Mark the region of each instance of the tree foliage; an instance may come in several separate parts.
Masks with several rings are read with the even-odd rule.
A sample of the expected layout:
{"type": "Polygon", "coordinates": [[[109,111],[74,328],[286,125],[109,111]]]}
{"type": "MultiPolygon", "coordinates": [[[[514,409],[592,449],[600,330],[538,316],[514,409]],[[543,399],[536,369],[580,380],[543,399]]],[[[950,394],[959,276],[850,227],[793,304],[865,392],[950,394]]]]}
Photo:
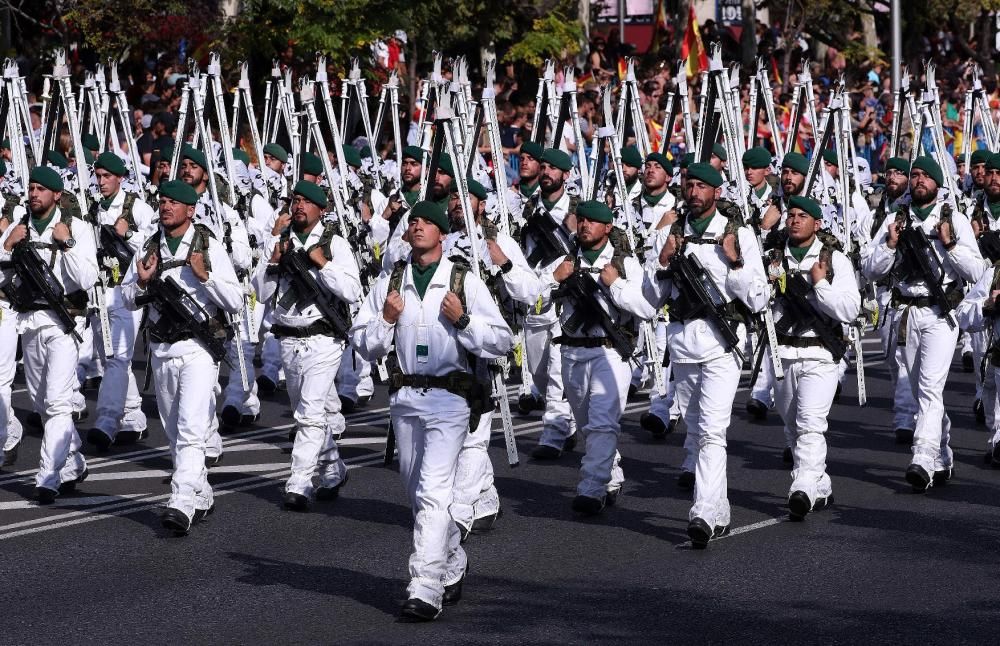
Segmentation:
{"type": "Polygon", "coordinates": [[[562,59],[577,54],[581,49],[582,27],[578,21],[569,19],[556,12],[533,21],[533,29],[509,49],[504,60],[510,62],[523,62],[535,67],[540,67],[546,58],[555,58],[562,59]]]}

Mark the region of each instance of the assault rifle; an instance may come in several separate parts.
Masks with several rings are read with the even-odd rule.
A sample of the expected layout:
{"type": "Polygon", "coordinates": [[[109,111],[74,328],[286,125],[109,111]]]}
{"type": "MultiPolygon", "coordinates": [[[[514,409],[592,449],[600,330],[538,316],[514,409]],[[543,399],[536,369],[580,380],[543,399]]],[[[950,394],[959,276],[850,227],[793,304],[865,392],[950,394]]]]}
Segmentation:
{"type": "Polygon", "coordinates": [[[781,297],[788,309],[780,320],[775,325],[781,333],[787,335],[794,326],[802,326],[813,330],[823,345],[832,354],[834,362],[839,362],[848,350],[848,345],[842,334],[838,334],[837,325],[819,313],[807,299],[808,294],[812,292],[812,288],[801,273],[793,272],[786,275],[785,289],[781,297]]]}
{"type": "Polygon", "coordinates": [[[548,265],[556,259],[566,255],[569,251],[566,244],[561,240],[557,230],[559,226],[546,215],[535,215],[529,217],[521,232],[522,240],[526,241],[530,237],[533,241],[535,246],[530,255],[525,258],[530,266],[535,267],[539,264],[548,265]]]}
{"type": "Polygon", "coordinates": [[[216,362],[224,361],[232,367],[226,356],[226,335],[218,335],[211,324],[211,317],[199,303],[171,277],[151,279],[146,288],[146,293],[136,298],[136,306],[151,305],[161,314],[156,321],[147,323],[150,335],[154,340],[170,343],[192,337],[201,342],[216,362]]]}
{"type": "Polygon", "coordinates": [[[928,290],[931,302],[939,308],[941,317],[945,319],[950,328],[954,329],[957,325],[951,313],[952,307],[946,295],[942,285],[945,274],[943,267],[925,232],[920,227],[906,227],[900,232],[897,245],[897,255],[901,258],[900,265],[923,281],[928,290]]]}
{"type": "Polygon", "coordinates": [[[722,337],[726,352],[735,352],[742,363],[745,359],[740,347],[741,342],[736,332],[726,319],[725,313],[727,302],[715,282],[708,274],[696,255],[686,255],[680,252],[673,256],[668,269],[656,271],[659,280],[674,279],[679,290],[690,305],[690,310],[685,313],[685,318],[704,318],[710,321],[722,337]]]}
{"type": "Polygon", "coordinates": [[[290,288],[280,300],[278,304],[287,309],[294,304],[301,306],[311,303],[316,305],[324,321],[330,325],[335,336],[346,340],[351,322],[347,304],[334,296],[329,294],[318,283],[309,270],[315,266],[309,258],[307,252],[300,248],[283,253],[277,270],[290,279],[290,288]]]}
{"type": "Polygon", "coordinates": [[[586,274],[593,273],[585,269],[576,269],[552,294],[554,300],[569,300],[573,307],[573,314],[562,326],[565,331],[578,334],[587,326],[597,325],[603,329],[612,346],[625,361],[630,361],[635,351],[634,344],[613,321],[608,313],[599,305],[602,291],[596,280],[586,274]]]}
{"type": "Polygon", "coordinates": [[[11,262],[14,272],[11,277],[0,286],[15,310],[21,312],[41,310],[51,310],[59,320],[67,334],[72,334],[80,343],[83,339],[76,330],[76,322],[64,303],[66,296],[64,287],[58,280],[50,267],[41,258],[36,248],[26,241],[14,245],[11,262]]]}

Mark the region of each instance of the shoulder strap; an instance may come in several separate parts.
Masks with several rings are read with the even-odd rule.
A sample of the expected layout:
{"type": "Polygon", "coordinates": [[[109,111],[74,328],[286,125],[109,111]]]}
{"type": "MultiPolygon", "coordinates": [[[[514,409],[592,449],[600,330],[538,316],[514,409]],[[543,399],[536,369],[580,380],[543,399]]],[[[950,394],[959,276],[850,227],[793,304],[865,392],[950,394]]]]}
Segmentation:
{"type": "Polygon", "coordinates": [[[575,215],[576,213],[577,207],[580,201],[580,197],[577,195],[570,195],[569,207],[568,208],[568,213],[575,215]]]}
{"type": "Polygon", "coordinates": [[[465,278],[469,270],[467,266],[457,263],[453,265],[449,282],[449,290],[458,296],[464,310],[468,311],[465,289],[465,278]]]}
{"type": "Polygon", "coordinates": [[[336,231],[336,225],[333,221],[328,221],[323,224],[323,231],[319,240],[317,243],[307,249],[307,254],[317,247],[323,248],[322,249],[327,261],[332,260],[332,256],[330,248],[330,243],[336,231]]]}
{"type": "Polygon", "coordinates": [[[401,288],[403,278],[407,264],[405,260],[399,260],[394,264],[390,275],[387,293],[394,291],[398,292],[401,288]]]}
{"type": "Polygon", "coordinates": [[[2,208],[2,212],[0,212],[0,218],[12,221],[13,210],[20,204],[20,200],[15,195],[7,195],[2,208]]]}
{"type": "Polygon", "coordinates": [[[134,232],[138,230],[134,219],[133,208],[137,197],[135,193],[127,192],[122,208],[122,212],[120,217],[124,219],[128,225],[129,229],[134,232]]]}

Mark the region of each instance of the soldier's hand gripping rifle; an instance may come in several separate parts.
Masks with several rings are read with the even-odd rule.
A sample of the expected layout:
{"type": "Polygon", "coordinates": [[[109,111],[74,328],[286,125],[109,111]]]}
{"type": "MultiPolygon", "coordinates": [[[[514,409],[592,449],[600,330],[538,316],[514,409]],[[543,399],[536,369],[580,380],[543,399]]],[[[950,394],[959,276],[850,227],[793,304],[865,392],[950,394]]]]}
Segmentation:
{"type": "Polygon", "coordinates": [[[940,315],[953,330],[957,325],[951,312],[952,308],[943,287],[945,272],[940,260],[925,232],[919,227],[909,226],[900,231],[897,244],[897,255],[900,259],[900,264],[907,267],[923,281],[928,291],[931,302],[939,308],[940,315]]]}
{"type": "Polygon", "coordinates": [[[136,298],[136,305],[141,306],[149,305],[155,308],[160,315],[156,321],[148,323],[150,333],[153,338],[166,343],[176,339],[193,337],[202,343],[215,362],[225,361],[232,369],[233,367],[226,357],[226,335],[217,333],[211,323],[211,318],[204,308],[184,289],[172,277],[168,276],[161,278],[155,278],[148,283],[145,293],[136,298]]]}
{"type": "Polygon", "coordinates": [[[296,304],[301,308],[313,303],[321,314],[323,321],[329,324],[335,336],[340,339],[346,339],[351,322],[349,309],[346,303],[332,295],[319,285],[311,271],[315,266],[305,249],[302,248],[283,252],[276,270],[289,278],[290,287],[278,304],[287,309],[296,304]]]}
{"type": "Polygon", "coordinates": [[[740,347],[741,342],[733,326],[731,326],[725,315],[727,302],[712,278],[708,274],[696,255],[687,255],[679,251],[671,260],[668,269],[656,271],[658,280],[672,279],[691,307],[689,317],[694,318],[703,318],[709,321],[722,337],[725,352],[734,352],[742,363],[745,359],[740,347]]]}
{"type": "Polygon", "coordinates": [[[806,297],[814,290],[801,273],[793,272],[786,275],[784,290],[781,297],[787,309],[784,315],[775,325],[782,334],[788,334],[793,327],[799,326],[813,330],[822,344],[831,354],[835,362],[839,362],[847,352],[848,345],[839,329],[838,325],[819,313],[806,297]]]}
{"type": "Polygon", "coordinates": [[[15,273],[0,288],[6,295],[15,310],[20,312],[47,309],[53,312],[63,327],[65,332],[74,336],[77,341],[82,342],[82,338],[76,330],[76,321],[65,305],[65,290],[47,263],[43,261],[35,248],[28,241],[22,241],[13,247],[11,261],[15,273]]]}
{"type": "Polygon", "coordinates": [[[573,308],[573,313],[562,326],[564,330],[583,336],[587,327],[598,326],[604,331],[613,348],[618,352],[624,361],[629,362],[634,360],[635,347],[633,341],[626,336],[604,308],[600,304],[600,300],[607,300],[596,280],[589,275],[593,271],[578,268],[554,290],[552,296],[553,300],[568,300],[573,308]]]}

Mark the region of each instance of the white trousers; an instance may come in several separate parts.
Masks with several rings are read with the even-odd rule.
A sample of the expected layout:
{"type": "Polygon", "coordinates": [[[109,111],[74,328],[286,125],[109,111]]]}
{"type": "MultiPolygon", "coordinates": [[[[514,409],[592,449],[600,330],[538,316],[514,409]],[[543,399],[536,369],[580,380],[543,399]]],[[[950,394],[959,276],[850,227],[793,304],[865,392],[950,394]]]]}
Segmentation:
{"type": "Polygon", "coordinates": [[[104,356],[103,340],[99,323],[94,331],[95,345],[104,362],[104,376],[99,389],[97,403],[97,417],[94,426],[113,439],[120,430],[141,431],[146,430],[146,418],[141,409],[141,398],[131,364],[142,315],[142,311],[131,311],[123,307],[108,310],[111,333],[112,356],[104,356]]]}
{"type": "Polygon", "coordinates": [[[262,332],[263,338],[261,352],[262,367],[260,371],[261,374],[268,377],[273,383],[277,384],[280,379],[284,378],[281,362],[281,348],[280,341],[270,333],[269,328],[267,332],[262,332]]]}
{"type": "Polygon", "coordinates": [[[945,411],[943,397],[959,331],[957,327],[951,328],[944,318],[939,317],[934,309],[925,307],[909,307],[906,319],[906,342],[903,354],[904,368],[908,374],[912,393],[917,404],[912,463],[923,467],[929,475],[952,466],[953,456],[949,444],[951,422],[945,411]]]}
{"type": "Polygon", "coordinates": [[[218,382],[219,366],[205,350],[198,349],[180,357],[163,359],[152,356],[152,365],[159,416],[172,451],[174,470],[171,482],[171,496],[166,506],[179,510],[191,518],[196,510],[208,510],[214,502],[214,496],[207,479],[207,469],[205,465],[206,445],[209,441],[216,412],[214,389],[218,382]]]}
{"type": "Polygon", "coordinates": [[[453,519],[468,529],[476,519],[486,517],[498,513],[500,505],[497,491],[494,485],[494,471],[488,452],[494,415],[494,410],[483,414],[475,431],[466,434],[458,459],[454,486],[453,501],[449,509],[453,519]]]}
{"type": "Polygon", "coordinates": [[[56,326],[47,326],[37,329],[25,330],[22,335],[22,344],[27,391],[34,409],[41,414],[44,430],[36,486],[57,491],[60,484],[74,480],[80,476],[86,468],[86,462],[80,451],[81,441],[73,422],[71,399],[78,360],[78,345],[75,339],[56,326]]]}
{"type": "Polygon", "coordinates": [[[695,452],[695,469],[696,479],[693,505],[689,513],[689,519],[700,518],[712,526],[725,526],[730,524],[730,506],[727,495],[726,452],[728,428],[730,424],[732,409],[741,374],[741,363],[732,353],[702,363],[674,363],[677,393],[687,404],[684,416],[689,439],[695,452]]]}
{"type": "Polygon", "coordinates": [[[260,413],[260,402],[257,396],[256,377],[253,359],[256,348],[255,344],[249,342],[246,333],[246,322],[241,323],[243,359],[247,374],[247,388],[244,389],[239,368],[239,353],[234,339],[227,343],[227,357],[233,368],[229,369],[228,381],[223,394],[223,407],[232,406],[238,409],[241,415],[256,415],[260,413]]]}
{"type": "Polygon", "coordinates": [[[615,350],[608,348],[568,348],[563,348],[562,357],[565,392],[585,446],[585,453],[582,459],[577,494],[601,499],[607,492],[619,491],[624,481],[617,447],[621,417],[625,410],[632,369],[615,350]]]}
{"type": "Polygon", "coordinates": [[[296,493],[312,498],[316,487],[331,487],[340,483],[346,475],[346,467],[340,457],[337,445],[328,423],[328,414],[341,418],[339,398],[329,396],[344,350],[344,342],[328,336],[317,335],[304,338],[285,337],[281,339],[282,360],[285,370],[289,397],[297,430],[292,451],[291,474],[285,488],[286,492],[296,493]]]}
{"type": "Polygon", "coordinates": [[[792,480],[789,495],[797,491],[805,492],[813,503],[819,498],[828,498],[832,493],[832,483],[826,471],[827,447],[825,433],[828,427],[828,417],[837,385],[837,364],[831,361],[811,359],[783,360],[784,379],[776,383],[776,407],[784,422],[786,428],[794,439],[792,480]]]}
{"type": "Polygon", "coordinates": [[[460,545],[460,534],[448,510],[452,503],[458,457],[468,433],[469,414],[467,409],[463,412],[428,412],[421,415],[391,415],[399,456],[400,474],[413,510],[414,518],[413,551],[409,560],[410,583],[407,588],[408,598],[416,597],[440,609],[444,587],[461,580],[467,564],[467,557],[460,545]]]}
{"type": "Polygon", "coordinates": [[[370,397],[374,392],[374,383],[372,377],[372,368],[371,363],[358,356],[349,345],[346,350],[337,375],[338,388],[336,392],[355,402],[362,396],[370,397]]]}
{"type": "Polygon", "coordinates": [[[561,450],[566,439],[574,433],[571,424],[570,406],[565,397],[562,370],[563,366],[560,345],[552,343],[552,339],[562,333],[558,322],[548,325],[525,326],[524,331],[525,344],[524,357],[532,377],[532,391],[537,397],[543,392],[546,400],[545,409],[542,418],[543,429],[538,444],[552,446],[561,450]]]}
{"type": "Polygon", "coordinates": [[[893,404],[894,420],[892,428],[914,430],[917,407],[910,385],[909,377],[904,364],[904,348],[898,344],[899,338],[897,334],[900,315],[899,310],[887,310],[888,319],[880,329],[880,337],[887,367],[894,392],[893,404]],[[888,347],[891,341],[893,347],[888,347]]]}
{"type": "MultiPolygon", "coordinates": [[[[654,385],[650,392],[650,405],[649,412],[657,417],[666,424],[673,419],[678,419],[681,413],[676,397],[675,386],[670,366],[658,368],[663,371],[663,378],[666,388],[665,396],[660,396],[654,385]]],[[[658,349],[666,349],[666,332],[667,324],[663,321],[657,321],[655,329],[656,337],[656,345],[658,349]]]]}
{"type": "Polygon", "coordinates": [[[16,313],[0,304],[0,460],[2,460],[4,450],[9,450],[19,443],[23,434],[23,430],[19,421],[14,414],[11,401],[12,393],[12,386],[16,371],[16,354],[18,337],[16,329],[16,313]]]}

